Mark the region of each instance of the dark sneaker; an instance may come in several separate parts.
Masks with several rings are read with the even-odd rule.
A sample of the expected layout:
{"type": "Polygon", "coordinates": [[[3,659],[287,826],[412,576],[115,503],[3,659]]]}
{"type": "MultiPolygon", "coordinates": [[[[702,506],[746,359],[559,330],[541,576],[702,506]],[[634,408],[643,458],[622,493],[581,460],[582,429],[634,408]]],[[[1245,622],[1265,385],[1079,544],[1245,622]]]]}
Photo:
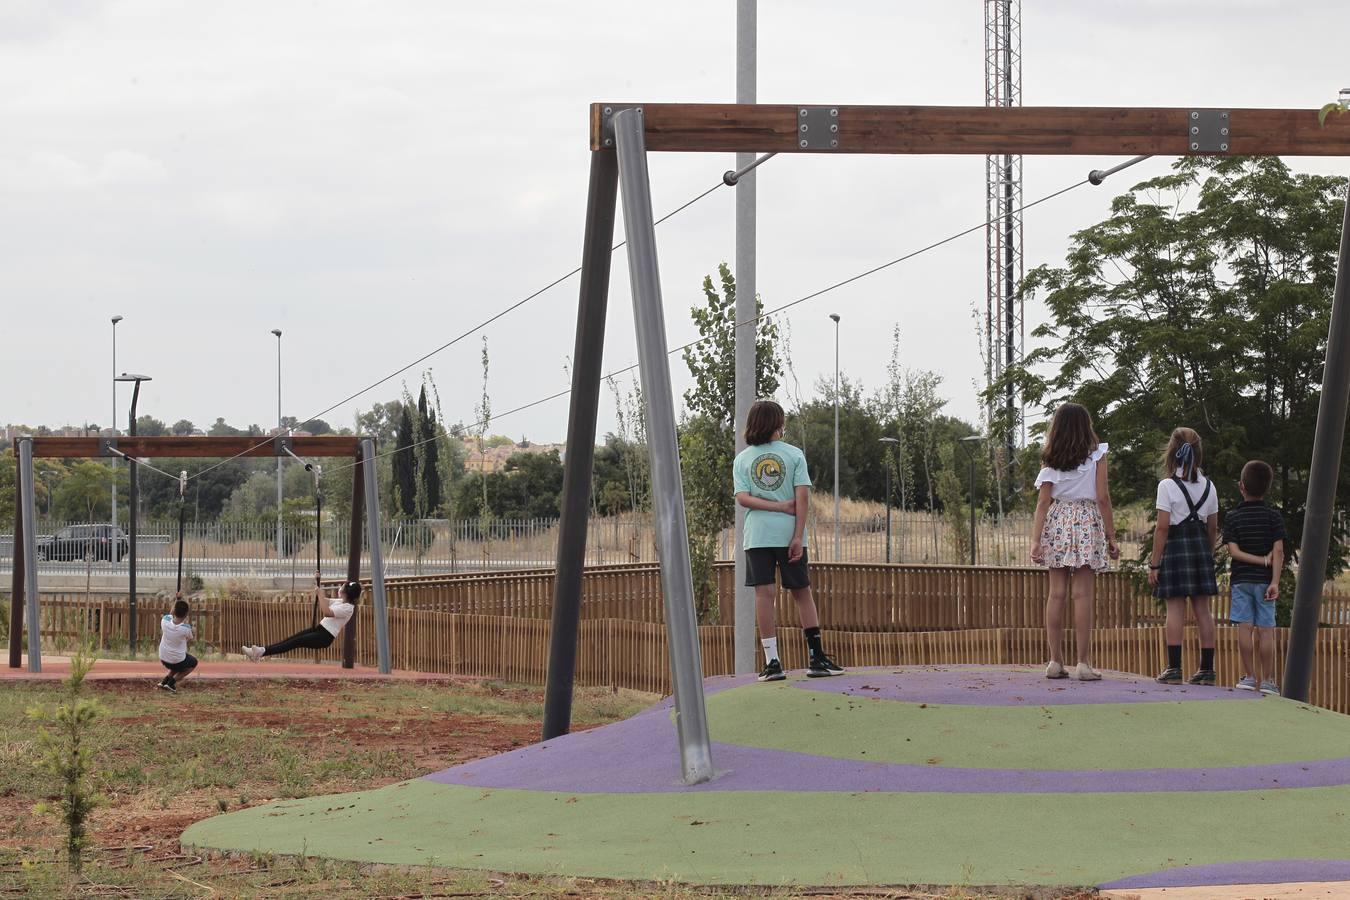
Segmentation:
{"type": "Polygon", "coordinates": [[[780,661],[776,659],[768,662],[764,667],[758,677],[758,682],[765,682],[785,680],[786,676],[780,661]]]}
{"type": "Polygon", "coordinates": [[[808,677],[830,677],[844,674],[844,669],[832,661],[824,654],[812,655],[807,673],[808,677]]]}
{"type": "Polygon", "coordinates": [[[1167,668],[1157,676],[1155,680],[1159,683],[1166,684],[1181,684],[1183,681],[1182,671],[1178,668],[1167,668]]]}
{"type": "Polygon", "coordinates": [[[176,693],[176,688],[174,684],[162,681],[157,684],[158,688],[165,690],[171,693],[176,693]]]}
{"type": "Polygon", "coordinates": [[[1196,671],[1188,680],[1189,685],[1211,686],[1215,686],[1217,682],[1217,676],[1215,670],[1209,669],[1202,669],[1196,671]]]}

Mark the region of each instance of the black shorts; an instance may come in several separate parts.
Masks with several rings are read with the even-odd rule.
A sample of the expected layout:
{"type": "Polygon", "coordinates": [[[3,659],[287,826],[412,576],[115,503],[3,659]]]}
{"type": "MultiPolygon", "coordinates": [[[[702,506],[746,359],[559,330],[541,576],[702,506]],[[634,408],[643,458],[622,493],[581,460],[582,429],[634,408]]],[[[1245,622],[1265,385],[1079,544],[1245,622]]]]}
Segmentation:
{"type": "Polygon", "coordinates": [[[176,663],[170,663],[161,659],[162,664],[170,673],[179,674],[190,671],[196,668],[198,664],[198,660],[190,654],[186,654],[184,659],[180,662],[176,663]]]}
{"type": "Polygon", "coordinates": [[[753,548],[745,550],[746,564],[746,585],[751,587],[773,584],[775,580],[775,567],[781,572],[781,584],[786,589],[810,588],[807,548],[803,548],[801,557],[794,562],[789,561],[787,547],[775,547],[773,548],[753,548]]]}

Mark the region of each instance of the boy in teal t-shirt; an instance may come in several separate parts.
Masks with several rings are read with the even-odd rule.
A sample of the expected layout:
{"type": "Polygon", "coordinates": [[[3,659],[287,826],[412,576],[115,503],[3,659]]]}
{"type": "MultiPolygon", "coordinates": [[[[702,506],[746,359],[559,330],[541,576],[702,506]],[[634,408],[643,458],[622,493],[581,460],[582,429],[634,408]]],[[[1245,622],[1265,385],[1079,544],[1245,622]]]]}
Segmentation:
{"type": "Polygon", "coordinates": [[[822,647],[819,619],[810,587],[805,531],[811,484],[805,457],[799,448],[781,441],[786,416],[777,402],[760,400],[753,404],[748,414],[745,435],[748,447],[736,456],[733,466],[734,493],[738,504],[747,508],[744,531],[747,585],[755,588],[757,620],[766,662],[758,680],[762,682],[784,680],[786,676],[776,647],[775,570],[781,573],[782,584],[795,599],[809,650],[808,677],[823,677],[842,674],[844,670],[829,659],[822,647]]]}

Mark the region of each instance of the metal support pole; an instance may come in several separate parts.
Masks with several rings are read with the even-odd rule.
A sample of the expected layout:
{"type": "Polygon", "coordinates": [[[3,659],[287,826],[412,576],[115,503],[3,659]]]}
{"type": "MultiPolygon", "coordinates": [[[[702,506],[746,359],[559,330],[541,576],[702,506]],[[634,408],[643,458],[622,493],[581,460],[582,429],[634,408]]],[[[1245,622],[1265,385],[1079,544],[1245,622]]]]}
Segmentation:
{"type": "Polygon", "coordinates": [[[842,562],[840,522],[840,434],[839,430],[840,410],[839,335],[840,315],[831,313],[830,318],[835,322],[835,361],[834,384],[834,452],[833,468],[834,562],[842,562]]]}
{"type": "Polygon", "coordinates": [[[38,572],[36,546],[36,521],[32,437],[19,438],[18,478],[19,500],[21,508],[25,560],[32,561],[27,567],[25,583],[26,608],[28,624],[28,672],[41,673],[41,664],[38,572]]]}
{"type": "MultiPolygon", "coordinates": [[[[133,658],[136,654],[138,641],[137,622],[138,599],[137,594],[137,537],[138,515],[138,466],[134,460],[129,460],[129,477],[130,481],[128,523],[129,602],[128,607],[128,651],[133,658]]],[[[132,401],[129,414],[129,436],[136,436],[136,421],[135,417],[140,381],[135,381],[132,401]]]]}
{"type": "Polygon", "coordinates": [[[975,485],[976,466],[975,461],[975,453],[971,449],[970,454],[970,470],[969,481],[970,503],[970,566],[976,565],[976,518],[975,485]]]}
{"type": "Polygon", "coordinates": [[[709,781],[714,775],[703,688],[701,657],[695,608],[673,396],[671,385],[642,113],[641,107],[618,112],[613,118],[643,393],[647,405],[648,439],[657,538],[683,780],[687,785],[709,781]]]}
{"type": "MultiPolygon", "coordinates": [[[[276,548],[277,570],[279,575],[284,546],[283,539],[283,458],[279,455],[276,460],[276,478],[277,500],[276,525],[276,548]]],[[[272,333],[277,337],[277,354],[278,434],[282,432],[282,366],[281,333],[280,329],[274,329],[272,333]]]]}
{"type": "MultiPolygon", "coordinates": [[[[349,547],[347,573],[347,581],[360,581],[363,529],[363,505],[365,484],[364,471],[366,467],[364,451],[358,457],[353,472],[353,485],[349,529],[349,547]]],[[[355,657],[356,629],[358,618],[354,615],[344,630],[342,668],[349,669],[354,668],[355,657]]],[[[316,541],[322,532],[316,527],[316,541]]]]}
{"type": "MultiPolygon", "coordinates": [[[[756,258],[756,158],[754,153],[738,153],[736,157],[735,237],[736,321],[740,323],[735,332],[734,446],[737,453],[745,449],[744,429],[750,407],[757,397],[756,258]]],[[[754,589],[746,585],[745,559],[743,551],[746,510],[737,503],[734,507],[734,583],[733,671],[738,674],[753,673],[756,668],[756,625],[754,589]]],[[[737,0],[737,30],[736,103],[755,103],[757,90],[757,0],[737,0]]]]}
{"type": "Polygon", "coordinates": [[[885,560],[887,564],[892,562],[892,538],[891,515],[891,462],[888,458],[886,465],[885,507],[886,515],[886,549],[885,560]]]}
{"type": "MultiPolygon", "coordinates": [[[[374,606],[378,670],[382,674],[391,674],[390,652],[388,637],[387,612],[381,542],[376,465],[361,465],[365,488],[365,502],[369,542],[371,581],[371,590],[374,606]]],[[[362,460],[375,460],[374,439],[364,437],[361,441],[362,460]]]]}
{"type": "Polygon", "coordinates": [[[553,601],[552,623],[544,708],[543,737],[544,741],[569,732],[575,671],[596,429],[602,372],[603,345],[615,223],[618,170],[613,151],[592,152],[577,321],[572,368],[572,380],[553,601]]]}
{"type": "MultiPolygon", "coordinates": [[[[27,563],[24,550],[25,538],[23,524],[22,504],[15,502],[15,518],[12,542],[12,586],[10,614],[9,653],[9,667],[16,669],[22,666],[22,635],[24,615],[25,581],[25,567],[27,563]]],[[[20,479],[16,478],[16,489],[20,487],[20,479]]]]}
{"type": "Polygon", "coordinates": [[[1350,200],[1349,196],[1345,208],[1330,322],[1322,390],[1320,397],[1308,486],[1297,582],[1282,693],[1284,697],[1304,702],[1308,700],[1331,533],[1350,387],[1350,233],[1350,200]]]}

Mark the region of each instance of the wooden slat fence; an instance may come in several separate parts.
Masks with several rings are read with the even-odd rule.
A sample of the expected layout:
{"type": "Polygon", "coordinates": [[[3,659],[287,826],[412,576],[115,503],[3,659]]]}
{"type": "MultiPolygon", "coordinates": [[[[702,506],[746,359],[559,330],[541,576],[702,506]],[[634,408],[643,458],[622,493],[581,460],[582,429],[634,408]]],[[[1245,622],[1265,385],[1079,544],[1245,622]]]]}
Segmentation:
{"type": "MultiPolygon", "coordinates": [[[[854,631],[929,631],[999,627],[1006,628],[1043,627],[1048,576],[1045,569],[896,564],[812,563],[811,574],[817,603],[824,628],[854,631]]],[[[551,619],[554,576],[551,568],[504,572],[388,578],[386,588],[390,606],[453,613],[551,619]]],[[[616,618],[645,622],[665,621],[658,568],[654,563],[587,568],[583,580],[582,619],[616,618]]],[[[1096,625],[1103,628],[1161,625],[1165,614],[1150,594],[1139,590],[1128,574],[1108,571],[1094,579],[1096,625]]],[[[716,624],[734,625],[734,569],[724,562],[717,567],[718,592],[716,624]]],[[[1350,595],[1327,593],[1320,618],[1324,624],[1350,626],[1350,595]]],[[[778,592],[778,621],[791,626],[798,623],[795,604],[787,592],[778,592]]],[[[1213,602],[1217,619],[1227,621],[1230,599],[1226,590],[1213,602]]]]}
{"type": "MultiPolygon", "coordinates": [[[[101,649],[125,649],[130,623],[129,606],[126,598],[100,598],[77,594],[43,593],[40,599],[39,612],[44,643],[59,651],[72,649],[83,639],[94,639],[101,649]]],[[[223,610],[230,601],[209,599],[193,601],[192,621],[198,635],[193,652],[219,652],[227,646],[223,642],[225,624],[228,619],[223,610]]],[[[141,651],[153,654],[160,638],[159,622],[163,615],[171,611],[173,599],[148,596],[138,600],[136,633],[141,651]]]]}

